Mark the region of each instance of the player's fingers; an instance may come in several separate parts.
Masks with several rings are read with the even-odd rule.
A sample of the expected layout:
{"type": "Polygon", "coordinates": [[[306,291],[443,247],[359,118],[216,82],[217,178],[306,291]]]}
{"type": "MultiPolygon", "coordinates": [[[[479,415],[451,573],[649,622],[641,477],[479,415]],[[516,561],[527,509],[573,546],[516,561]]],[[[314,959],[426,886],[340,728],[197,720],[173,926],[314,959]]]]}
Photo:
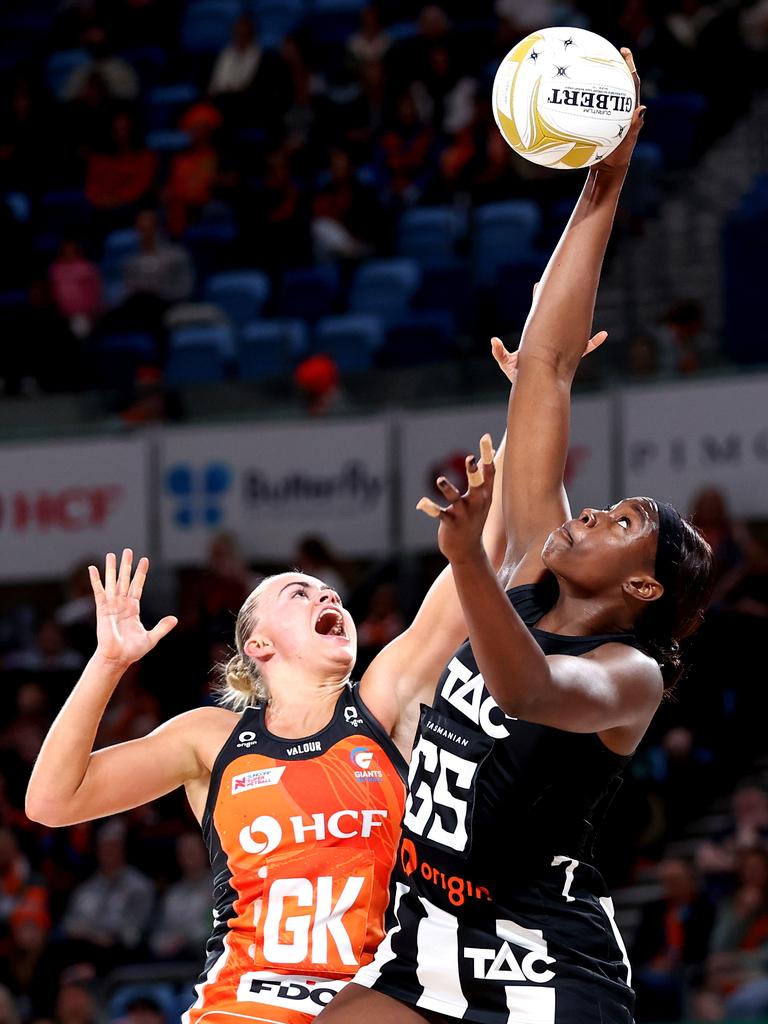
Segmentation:
{"type": "Polygon", "coordinates": [[[154,646],[176,626],[178,622],[177,617],[171,615],[163,618],[157,624],[149,633],[150,640],[154,646]]]}
{"type": "Polygon", "coordinates": [[[483,469],[478,464],[474,454],[466,457],[465,462],[468,482],[470,488],[476,488],[481,487],[484,481],[484,476],[483,469]]]}
{"type": "Polygon", "coordinates": [[[583,354],[585,356],[602,345],[608,336],[608,332],[603,330],[598,332],[591,338],[589,340],[583,354]]]}
{"type": "Polygon", "coordinates": [[[635,86],[636,100],[636,104],[639,103],[640,89],[640,78],[636,68],[632,52],[628,47],[621,48],[621,53],[626,63],[632,77],[635,86]]]}
{"type": "Polygon", "coordinates": [[[497,337],[491,338],[491,347],[493,356],[502,368],[507,369],[508,361],[511,357],[517,353],[510,353],[506,348],[501,340],[497,337]]]}
{"type": "Polygon", "coordinates": [[[426,497],[422,497],[416,505],[416,509],[423,512],[427,515],[433,518],[440,518],[443,512],[443,510],[432,500],[426,497]]]}
{"type": "Polygon", "coordinates": [[[491,434],[487,433],[480,438],[480,451],[481,461],[484,466],[493,465],[495,454],[491,434]]]}
{"type": "Polygon", "coordinates": [[[122,553],[117,583],[117,593],[123,596],[127,595],[130,587],[133,553],[130,548],[125,548],[122,553]]]}
{"type": "Polygon", "coordinates": [[[116,555],[112,552],[107,554],[105,562],[104,587],[107,598],[115,595],[116,589],[116,555]]]}
{"type": "Polygon", "coordinates": [[[460,492],[446,477],[439,477],[436,481],[436,485],[448,502],[452,503],[457,501],[462,497],[460,492]]]}
{"type": "Polygon", "coordinates": [[[100,604],[107,600],[104,588],[102,584],[98,568],[94,565],[89,565],[88,568],[89,577],[96,603],[100,604]]]}
{"type": "Polygon", "coordinates": [[[136,570],[128,590],[128,596],[137,599],[141,598],[149,567],[149,560],[145,557],[141,557],[137,565],[136,570]]]}

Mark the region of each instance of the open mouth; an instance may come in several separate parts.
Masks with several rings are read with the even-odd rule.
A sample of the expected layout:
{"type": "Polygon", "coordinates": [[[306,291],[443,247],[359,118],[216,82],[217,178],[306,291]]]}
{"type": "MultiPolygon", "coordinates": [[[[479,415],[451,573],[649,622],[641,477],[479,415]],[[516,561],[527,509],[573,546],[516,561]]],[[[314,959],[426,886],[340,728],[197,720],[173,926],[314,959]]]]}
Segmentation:
{"type": "Polygon", "coordinates": [[[344,626],[344,619],[341,611],[335,608],[327,608],[321,612],[316,621],[315,626],[315,631],[320,634],[326,636],[338,636],[347,638],[344,626]]]}
{"type": "Polygon", "coordinates": [[[563,524],[560,528],[560,530],[566,537],[571,545],[573,544],[573,537],[567,525],[563,524]]]}

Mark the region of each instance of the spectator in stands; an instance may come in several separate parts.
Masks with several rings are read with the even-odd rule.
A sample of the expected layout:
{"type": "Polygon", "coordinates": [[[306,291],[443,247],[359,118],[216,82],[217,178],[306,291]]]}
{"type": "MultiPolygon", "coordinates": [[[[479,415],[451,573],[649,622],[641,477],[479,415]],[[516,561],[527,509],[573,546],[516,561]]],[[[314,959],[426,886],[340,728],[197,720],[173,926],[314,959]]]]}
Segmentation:
{"type": "Polygon", "coordinates": [[[101,720],[97,736],[97,742],[99,747],[127,741],[148,734],[161,723],[161,710],[157,698],[143,687],[140,680],[141,674],[139,666],[135,665],[128,669],[122,681],[125,685],[119,688],[101,720]]]}
{"type": "Polygon", "coordinates": [[[386,56],[392,44],[391,38],[381,26],[379,9],[376,5],[370,4],[362,9],[360,15],[360,26],[357,32],[349,37],[346,44],[348,52],[354,61],[359,65],[374,63],[380,64],[386,56]]]}
{"type": "Polygon", "coordinates": [[[430,161],[434,140],[433,130],[420,117],[411,92],[404,92],[397,101],[395,115],[381,137],[380,146],[389,189],[394,200],[403,203],[414,203],[420,197],[431,177],[432,169],[430,161]]]}
{"type": "Polygon", "coordinates": [[[338,366],[330,356],[324,353],[315,353],[302,360],[297,366],[294,372],[294,382],[303,400],[307,414],[311,416],[322,416],[348,410],[351,404],[347,395],[341,387],[338,366]]]}
{"type": "Polygon", "coordinates": [[[219,53],[213,68],[208,88],[209,95],[215,98],[246,93],[252,87],[264,57],[264,51],[258,42],[253,21],[249,16],[243,15],[237,19],[233,27],[232,41],[219,53]]]}
{"type": "Polygon", "coordinates": [[[150,939],[150,948],[157,957],[165,959],[181,959],[198,960],[204,948],[211,929],[211,897],[212,881],[207,852],[199,834],[188,832],[180,835],[176,843],[176,856],[182,879],[168,887],[162,897],[150,939]]]}
{"type": "Polygon", "coordinates": [[[255,580],[234,534],[223,532],[213,537],[209,544],[206,565],[197,582],[191,581],[182,596],[183,609],[181,616],[181,625],[184,630],[197,632],[211,642],[230,639],[234,626],[235,610],[239,608],[255,585],[255,580]]]}
{"type": "Polygon", "coordinates": [[[730,876],[736,871],[741,853],[746,850],[759,849],[768,849],[768,792],[758,783],[747,781],[738,786],[731,797],[732,824],[712,840],[703,842],[697,852],[697,862],[700,870],[714,876],[730,876]]]}
{"type": "Polygon", "coordinates": [[[46,619],[39,626],[34,643],[31,647],[8,654],[5,659],[5,667],[39,673],[60,671],[79,672],[86,661],[80,653],[67,647],[63,632],[54,619],[46,619]]]}
{"type": "Polygon", "coordinates": [[[48,941],[51,921],[47,909],[22,907],[12,913],[10,919],[10,950],[0,961],[0,988],[7,986],[16,998],[25,1018],[39,1017],[49,1010],[49,990],[52,968],[48,954],[48,941]]]}
{"type": "Polygon", "coordinates": [[[74,239],[64,239],[60,245],[58,255],[49,268],[49,278],[54,301],[61,315],[67,319],[74,334],[80,338],[90,334],[103,308],[103,288],[100,270],[95,263],[86,258],[80,243],[74,239]]]}
{"type": "Polygon", "coordinates": [[[126,1006],[123,1016],[119,1018],[118,1024],[165,1024],[166,1019],[165,1014],[159,1002],[148,995],[132,998],[126,1006]]]}
{"type": "Polygon", "coordinates": [[[117,113],[112,122],[109,143],[102,149],[91,152],[88,157],[85,191],[86,197],[100,216],[98,222],[103,233],[125,226],[133,221],[141,205],[149,199],[157,171],[157,156],[143,144],[135,119],[126,112],[117,113]]]}
{"type": "Polygon", "coordinates": [[[163,312],[170,304],[183,301],[191,295],[194,284],[194,271],[188,251],[179,244],[169,242],[162,233],[157,212],[147,209],[138,214],[135,223],[139,238],[139,251],[125,262],[123,274],[125,287],[128,298],[134,300],[152,298],[163,312]]]}
{"type": "Polygon", "coordinates": [[[22,853],[15,835],[10,828],[2,826],[0,830],[0,960],[5,960],[10,954],[14,947],[12,928],[14,919],[24,914],[32,915],[45,925],[49,924],[48,911],[48,894],[41,878],[35,874],[26,856],[22,853]]]}
{"type": "Polygon", "coordinates": [[[0,377],[4,378],[6,395],[32,395],[39,389],[46,392],[73,392],[81,390],[89,383],[80,345],[67,322],[55,306],[47,276],[33,280],[27,291],[27,301],[22,305],[7,310],[3,324],[4,343],[0,348],[0,377]]]}
{"type": "Polygon", "coordinates": [[[64,583],[64,599],[54,612],[54,619],[64,631],[68,645],[86,656],[90,656],[93,649],[93,635],[95,627],[95,614],[88,572],[89,561],[83,561],[72,568],[64,583]]]}
{"type": "Polygon", "coordinates": [[[79,968],[65,973],[56,997],[53,1024],[97,1024],[100,1018],[99,1011],[93,990],[92,981],[93,973],[84,968],[79,968]]]}
{"type": "Polygon", "coordinates": [[[105,85],[108,95],[114,100],[132,101],[138,98],[140,85],[138,77],[134,69],[125,59],[114,54],[106,31],[101,26],[92,26],[85,32],[82,41],[83,47],[88,50],[91,59],[73,70],[63,89],[62,94],[64,100],[74,100],[80,97],[89,79],[94,75],[98,75],[105,85]]]}
{"type": "Polygon", "coordinates": [[[706,954],[713,918],[713,907],[702,893],[692,865],[685,860],[669,859],[658,864],[657,876],[662,892],[661,899],[644,905],[631,956],[635,969],[635,986],[638,998],[637,1015],[639,1020],[673,1020],[680,1016],[687,968],[702,962],[706,954]]]}
{"type": "Polygon", "coordinates": [[[756,951],[763,947],[768,951],[768,851],[763,847],[742,850],[737,858],[739,863],[737,888],[729,898],[720,904],[710,940],[709,950],[713,953],[744,951],[756,951]]]}
{"type": "Polygon", "coordinates": [[[703,310],[700,304],[693,299],[673,303],[664,314],[653,332],[658,354],[660,372],[664,375],[689,375],[696,372],[701,368],[702,356],[701,334],[704,323],[703,310]]]}
{"type": "Polygon", "coordinates": [[[90,72],[83,82],[75,96],[65,104],[62,113],[64,132],[72,149],[80,156],[90,151],[108,145],[111,125],[114,114],[114,105],[105,80],[98,72],[90,72]]]}
{"type": "Polygon", "coordinates": [[[478,89],[478,82],[470,76],[460,74],[452,62],[451,53],[446,46],[435,46],[429,52],[429,62],[420,72],[411,89],[421,119],[430,124],[439,132],[452,136],[466,128],[472,121],[475,110],[475,99],[478,89]]]}
{"type": "Polygon", "coordinates": [[[328,178],[316,193],[313,210],[312,233],[316,258],[321,262],[338,260],[355,261],[373,253],[375,244],[381,238],[381,218],[375,189],[361,181],[348,153],[336,147],[330,152],[328,178]]]}
{"type": "Polygon", "coordinates": [[[48,171],[47,160],[50,144],[50,115],[47,103],[26,77],[19,77],[9,89],[4,89],[0,119],[0,188],[3,192],[16,190],[35,196],[43,190],[48,171]]]}
{"type": "Polygon", "coordinates": [[[744,562],[750,542],[749,536],[743,526],[731,517],[726,496],[721,489],[711,486],[704,488],[693,497],[689,510],[689,516],[710,545],[713,552],[713,578],[715,582],[713,601],[718,599],[721,589],[718,585],[721,580],[725,582],[726,590],[730,585],[730,580],[726,580],[736,568],[741,566],[744,562]]]}
{"type": "Polygon", "coordinates": [[[306,191],[292,167],[288,150],[281,148],[269,154],[261,187],[248,193],[243,202],[241,213],[241,241],[244,257],[248,253],[270,272],[277,273],[288,267],[305,266],[311,262],[310,223],[310,209],[306,191]]]}
{"type": "Polygon", "coordinates": [[[59,955],[68,963],[84,961],[94,963],[100,971],[114,967],[137,950],[144,938],[154,903],[154,886],[149,879],[127,863],[125,844],[125,825],[117,819],[112,819],[99,830],[96,841],[97,868],[95,873],[75,889],[70,898],[61,925],[63,939],[59,955]]]}
{"type": "Polygon", "coordinates": [[[375,652],[381,649],[402,632],[406,625],[397,597],[396,587],[391,583],[382,583],[377,586],[371,596],[367,614],[358,627],[358,643],[361,648],[370,648],[375,652]]]}
{"type": "Polygon", "coordinates": [[[447,49],[452,56],[455,46],[455,40],[450,20],[444,10],[437,3],[423,6],[419,14],[417,35],[401,41],[392,47],[390,64],[396,87],[402,91],[419,78],[430,64],[432,50],[439,48],[447,49]]]}
{"type": "Polygon", "coordinates": [[[214,141],[216,132],[222,124],[222,116],[212,103],[203,101],[195,104],[184,114],[179,127],[189,135],[189,146],[173,157],[163,195],[167,206],[169,234],[176,239],[182,235],[194,215],[211,201],[219,173],[220,155],[214,141]]]}

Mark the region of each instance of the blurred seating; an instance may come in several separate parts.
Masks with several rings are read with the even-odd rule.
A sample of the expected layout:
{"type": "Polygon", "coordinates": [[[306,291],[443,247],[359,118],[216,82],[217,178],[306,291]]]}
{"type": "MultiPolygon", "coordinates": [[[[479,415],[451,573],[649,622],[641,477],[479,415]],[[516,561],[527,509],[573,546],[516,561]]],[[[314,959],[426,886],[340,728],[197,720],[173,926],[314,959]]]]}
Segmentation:
{"type": "Polygon", "coordinates": [[[643,130],[643,143],[655,143],[663,155],[665,166],[672,170],[681,170],[690,165],[694,155],[702,120],[707,112],[707,102],[705,96],[695,92],[677,92],[651,97],[646,100],[648,112],[643,130]]]}
{"type": "Polygon", "coordinates": [[[381,367],[400,367],[415,366],[447,360],[456,355],[456,322],[449,312],[423,312],[412,314],[391,326],[387,332],[386,342],[379,354],[377,361],[381,367]]]}
{"type": "Polygon", "coordinates": [[[314,345],[315,350],[331,356],[342,372],[355,372],[367,370],[372,366],[374,354],[383,344],[384,334],[381,318],[373,315],[359,314],[346,314],[323,319],[316,325],[314,345]]]}
{"type": "Polygon", "coordinates": [[[280,288],[277,306],[278,315],[284,317],[298,317],[310,323],[314,323],[321,318],[332,314],[336,306],[339,290],[338,274],[333,266],[319,266],[310,268],[287,271],[284,275],[280,288]]]}
{"type": "Polygon", "coordinates": [[[218,345],[214,343],[202,343],[191,347],[180,347],[172,349],[169,354],[165,369],[165,380],[167,385],[172,388],[216,382],[225,379],[225,361],[218,345]]]}
{"type": "Polygon", "coordinates": [[[181,113],[199,97],[199,89],[193,83],[185,82],[158,86],[147,92],[144,110],[144,115],[147,126],[153,130],[170,129],[175,126],[181,113]]]}
{"type": "Polygon", "coordinates": [[[241,379],[254,379],[288,374],[295,361],[308,349],[308,336],[306,326],[302,321],[294,319],[276,319],[247,324],[240,334],[237,357],[238,375],[241,379]]]}
{"type": "Polygon", "coordinates": [[[73,72],[89,62],[91,58],[87,50],[76,47],[76,49],[64,50],[53,53],[47,60],[46,73],[46,80],[50,90],[56,98],[62,99],[65,88],[73,72]]]}
{"type": "Polygon", "coordinates": [[[418,287],[422,275],[415,260],[401,259],[376,259],[364,264],[357,271],[350,295],[349,307],[351,312],[376,314],[390,324],[408,311],[411,298],[418,287]]]}
{"type": "Polygon", "coordinates": [[[230,41],[234,24],[241,11],[239,0],[193,0],[186,9],[181,28],[181,46],[187,54],[215,54],[225,47],[230,41]]]}
{"type": "Polygon", "coordinates": [[[417,207],[404,212],[400,221],[399,229],[398,252],[401,256],[415,260],[423,267],[441,266],[455,258],[456,243],[460,232],[460,217],[452,206],[440,206],[438,207],[417,207]]]}
{"type": "Polygon", "coordinates": [[[476,209],[473,217],[472,256],[475,279],[480,284],[488,286],[493,284],[500,268],[505,264],[518,260],[531,258],[535,254],[534,243],[541,224],[541,213],[537,204],[528,200],[514,200],[506,202],[489,203],[476,209]]]}
{"type": "Polygon", "coordinates": [[[218,305],[226,314],[234,325],[240,327],[247,323],[260,317],[270,294],[270,282],[266,274],[257,270],[234,270],[218,273],[207,280],[203,297],[209,302],[218,305]]]}

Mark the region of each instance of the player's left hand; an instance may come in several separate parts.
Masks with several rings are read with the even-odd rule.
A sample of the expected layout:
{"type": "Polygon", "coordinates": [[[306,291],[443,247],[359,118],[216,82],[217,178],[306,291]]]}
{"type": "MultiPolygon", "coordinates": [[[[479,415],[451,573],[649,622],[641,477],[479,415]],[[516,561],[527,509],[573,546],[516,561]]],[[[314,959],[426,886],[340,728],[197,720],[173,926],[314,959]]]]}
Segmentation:
{"type": "Polygon", "coordinates": [[[625,172],[629,164],[643,121],[647,108],[640,104],[640,79],[634,63],[633,55],[628,48],[622,47],[621,53],[631,73],[635,86],[636,104],[629,127],[622,142],[604,159],[593,165],[595,168],[612,172],[618,171],[625,172]]]}
{"type": "MultiPolygon", "coordinates": [[[[492,337],[491,342],[492,354],[499,367],[508,379],[511,385],[515,384],[517,378],[519,355],[519,349],[509,352],[499,337],[492,337]]],[[[608,332],[603,330],[596,333],[587,343],[582,358],[602,345],[608,336],[608,332]]]]}
{"type": "Polygon", "coordinates": [[[435,483],[448,504],[444,507],[440,507],[428,498],[424,497],[416,504],[418,509],[433,517],[441,519],[438,534],[438,545],[444,556],[453,563],[475,559],[483,555],[482,534],[491,504],[495,471],[493,460],[495,454],[490,435],[486,434],[480,441],[481,458],[479,464],[473,455],[467,456],[466,461],[468,488],[464,495],[444,477],[439,477],[435,483]]]}

